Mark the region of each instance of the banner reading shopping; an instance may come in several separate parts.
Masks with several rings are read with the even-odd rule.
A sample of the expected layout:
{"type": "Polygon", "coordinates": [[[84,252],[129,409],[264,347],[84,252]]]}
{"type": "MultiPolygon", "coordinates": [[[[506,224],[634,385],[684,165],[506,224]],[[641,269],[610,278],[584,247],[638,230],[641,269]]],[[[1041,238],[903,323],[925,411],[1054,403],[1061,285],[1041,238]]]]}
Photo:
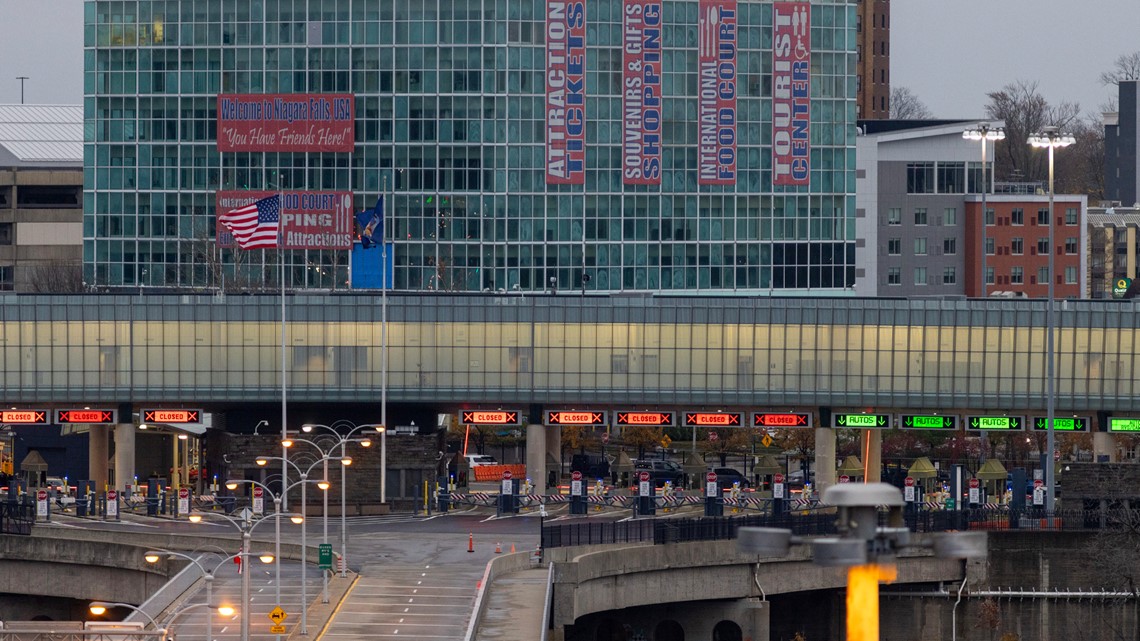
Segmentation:
{"type": "Polygon", "coordinates": [[[352,94],[218,94],[217,99],[217,148],[221,152],[352,152],[354,147],[354,99],[352,94]]]}
{"type": "Polygon", "coordinates": [[[546,5],[546,184],[585,184],[585,74],[586,58],[585,25],[586,14],[584,0],[547,0],[546,5]]]}
{"type": "Polygon", "coordinates": [[[698,18],[699,147],[698,152],[698,183],[704,185],[733,185],[737,180],[737,0],[700,0],[698,18]]]}
{"type": "Polygon", "coordinates": [[[808,185],[810,176],[810,109],[811,105],[810,72],[810,2],[777,1],[773,3],[773,144],[773,185],[801,186],[808,185]]]}
{"type": "MultiPolygon", "coordinates": [[[[353,199],[351,191],[286,191],[282,193],[280,224],[283,249],[315,249],[346,250],[352,247],[355,234],[353,223],[353,199]]],[[[256,190],[252,191],[220,191],[216,193],[216,210],[217,214],[239,208],[279,192],[256,190]]],[[[232,235],[223,225],[218,225],[216,231],[217,244],[222,247],[236,246],[232,235]]]]}
{"type": "Polygon", "coordinates": [[[625,0],[623,19],[623,92],[622,139],[623,157],[622,172],[624,184],[659,185],[661,181],[662,107],[661,94],[662,48],[662,0],[625,0]]]}

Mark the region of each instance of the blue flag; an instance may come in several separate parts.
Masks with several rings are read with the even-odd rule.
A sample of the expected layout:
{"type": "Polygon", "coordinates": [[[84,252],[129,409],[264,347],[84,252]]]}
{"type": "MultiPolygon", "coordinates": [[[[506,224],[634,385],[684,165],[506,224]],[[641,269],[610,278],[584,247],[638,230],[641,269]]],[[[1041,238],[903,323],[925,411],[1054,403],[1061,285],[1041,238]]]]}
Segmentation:
{"type": "Polygon", "coordinates": [[[383,196],[379,196],[374,209],[366,210],[357,214],[356,219],[361,228],[361,243],[363,249],[367,249],[383,241],[384,235],[383,222],[384,224],[383,200],[383,196]]]}

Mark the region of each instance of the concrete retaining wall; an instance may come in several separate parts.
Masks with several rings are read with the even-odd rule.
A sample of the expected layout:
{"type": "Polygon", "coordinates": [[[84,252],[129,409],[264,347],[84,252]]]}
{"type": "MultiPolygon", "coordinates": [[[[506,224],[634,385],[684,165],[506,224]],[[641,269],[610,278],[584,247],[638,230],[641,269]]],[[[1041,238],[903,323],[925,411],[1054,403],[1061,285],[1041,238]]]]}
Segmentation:
{"type": "Polygon", "coordinates": [[[135,545],[105,541],[95,542],[62,538],[31,536],[0,536],[0,593],[7,593],[132,603],[141,603],[166,583],[170,572],[175,568],[161,564],[151,565],[145,562],[142,549],[135,545]]]}

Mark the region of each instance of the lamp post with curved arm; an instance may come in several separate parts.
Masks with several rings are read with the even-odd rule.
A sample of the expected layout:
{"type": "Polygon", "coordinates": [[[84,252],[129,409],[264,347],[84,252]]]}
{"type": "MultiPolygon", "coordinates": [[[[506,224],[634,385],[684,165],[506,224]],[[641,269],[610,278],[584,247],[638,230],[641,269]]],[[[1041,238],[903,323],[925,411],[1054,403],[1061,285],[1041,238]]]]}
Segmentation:
{"type": "MultiPolygon", "coordinates": [[[[176,617],[195,607],[201,607],[202,604],[194,604],[180,608],[170,615],[165,625],[160,625],[156,619],[140,608],[131,604],[123,602],[114,602],[94,601],[89,604],[88,611],[95,616],[102,616],[109,608],[126,608],[145,617],[160,636],[160,639],[166,639],[170,626],[176,617]]],[[[229,616],[233,614],[234,609],[229,606],[222,606],[215,608],[224,616],[229,616]]],[[[207,603],[210,609],[215,609],[207,603]]]]}
{"type": "MultiPolygon", "coordinates": [[[[213,569],[209,570],[192,555],[169,550],[154,550],[145,552],[144,559],[150,564],[156,563],[163,558],[179,558],[190,562],[202,572],[206,587],[206,605],[214,607],[212,587],[216,574],[222,565],[236,558],[240,558],[247,555],[241,552],[224,557],[213,569]]],[[[212,641],[212,617],[207,615],[206,626],[207,641],[212,641]]],[[[258,555],[262,562],[272,562],[276,559],[278,566],[280,557],[276,556],[271,560],[267,560],[267,555],[258,555]]],[[[214,552],[208,553],[217,556],[222,556],[214,552]]],[[[172,622],[174,617],[172,616],[168,622],[172,622]]]]}
{"type": "MultiPolygon", "coordinates": [[[[301,616],[301,635],[307,635],[307,532],[307,496],[306,487],[309,482],[316,482],[322,491],[327,490],[328,486],[327,480],[323,479],[317,480],[308,478],[308,476],[316,466],[323,461],[319,459],[313,462],[307,469],[303,470],[293,460],[280,457],[265,456],[256,458],[255,463],[261,467],[266,466],[270,461],[281,460],[284,465],[294,468],[301,480],[287,487],[299,484],[301,488],[301,494],[302,506],[301,511],[302,519],[301,524],[302,541],[301,560],[302,576],[301,583],[302,593],[301,616]]],[[[282,444],[285,449],[290,448],[292,444],[287,438],[282,444]]]]}

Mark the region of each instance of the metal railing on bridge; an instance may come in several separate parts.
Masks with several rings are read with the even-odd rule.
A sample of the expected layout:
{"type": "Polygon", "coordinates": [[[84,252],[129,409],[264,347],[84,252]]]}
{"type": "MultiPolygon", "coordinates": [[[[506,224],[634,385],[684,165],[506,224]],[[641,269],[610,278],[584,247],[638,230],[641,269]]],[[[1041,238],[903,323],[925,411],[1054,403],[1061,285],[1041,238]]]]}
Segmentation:
{"type": "Polygon", "coordinates": [[[35,505],[28,503],[20,503],[12,501],[0,502],[0,534],[30,535],[35,518],[35,505]]]}

